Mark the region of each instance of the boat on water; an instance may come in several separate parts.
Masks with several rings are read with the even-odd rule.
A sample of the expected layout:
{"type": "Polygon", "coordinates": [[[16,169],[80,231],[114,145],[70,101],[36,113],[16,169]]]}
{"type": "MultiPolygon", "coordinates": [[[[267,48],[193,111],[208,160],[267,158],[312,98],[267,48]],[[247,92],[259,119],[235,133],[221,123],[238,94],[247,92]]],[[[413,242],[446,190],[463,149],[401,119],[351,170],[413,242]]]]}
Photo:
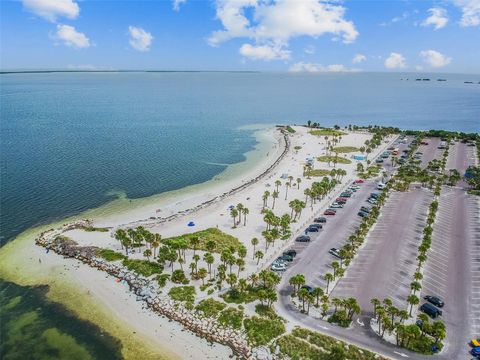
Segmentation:
{"type": "Polygon", "coordinates": [[[416,79],[414,80],[416,81],[421,81],[423,79],[418,78],[416,79]]]}
{"type": "Polygon", "coordinates": [[[430,81],[430,79],[428,78],[424,78],[421,80],[426,81],[430,81]]]}
{"type": "Polygon", "coordinates": [[[448,81],[445,79],[439,79],[441,78],[437,79],[437,81],[448,81]]]}
{"type": "Polygon", "coordinates": [[[473,84],[473,81],[464,81],[465,84],[473,84]]]}

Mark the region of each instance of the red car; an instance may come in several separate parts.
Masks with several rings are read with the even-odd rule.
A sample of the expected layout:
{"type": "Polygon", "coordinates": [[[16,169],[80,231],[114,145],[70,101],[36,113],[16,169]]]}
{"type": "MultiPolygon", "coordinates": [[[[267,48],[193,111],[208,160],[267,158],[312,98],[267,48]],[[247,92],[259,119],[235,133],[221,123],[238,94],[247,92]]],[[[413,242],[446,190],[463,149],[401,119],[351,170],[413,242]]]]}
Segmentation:
{"type": "Polygon", "coordinates": [[[344,197],[339,197],[335,200],[338,202],[339,201],[343,202],[347,202],[348,200],[348,198],[344,197]]]}
{"type": "Polygon", "coordinates": [[[364,183],[364,180],[362,179],[359,179],[355,180],[356,185],[357,184],[361,184],[364,183]]]}
{"type": "Polygon", "coordinates": [[[426,141],[422,141],[421,144],[424,145],[428,145],[430,144],[426,141]]]}
{"type": "Polygon", "coordinates": [[[336,215],[336,211],[333,209],[327,209],[326,211],[325,209],[324,215],[336,215]]]}

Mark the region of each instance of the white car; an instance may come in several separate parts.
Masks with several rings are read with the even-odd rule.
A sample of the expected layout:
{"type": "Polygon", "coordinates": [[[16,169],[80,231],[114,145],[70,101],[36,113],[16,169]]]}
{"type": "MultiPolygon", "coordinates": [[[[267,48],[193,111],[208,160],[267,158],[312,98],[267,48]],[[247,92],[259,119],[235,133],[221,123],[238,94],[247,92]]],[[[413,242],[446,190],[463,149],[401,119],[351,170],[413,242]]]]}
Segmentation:
{"type": "Polygon", "coordinates": [[[271,269],[273,271],[285,271],[286,269],[286,264],[284,263],[279,263],[277,262],[272,264],[271,269]]]}
{"type": "Polygon", "coordinates": [[[386,186],[387,185],[381,182],[380,181],[377,185],[377,189],[380,190],[386,189],[385,188],[386,186]]]}
{"type": "Polygon", "coordinates": [[[331,208],[343,208],[344,206],[345,205],[335,202],[331,204],[330,207],[331,208]]]}

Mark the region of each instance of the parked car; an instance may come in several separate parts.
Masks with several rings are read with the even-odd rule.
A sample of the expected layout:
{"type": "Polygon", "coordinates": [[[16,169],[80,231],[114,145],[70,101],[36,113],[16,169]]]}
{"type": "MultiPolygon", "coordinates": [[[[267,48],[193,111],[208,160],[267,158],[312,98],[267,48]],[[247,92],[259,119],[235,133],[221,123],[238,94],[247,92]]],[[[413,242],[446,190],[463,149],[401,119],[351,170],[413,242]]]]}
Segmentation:
{"type": "Polygon", "coordinates": [[[340,255],[339,250],[335,248],[331,248],[329,251],[330,254],[340,259],[342,259],[342,257],[340,255]]]}
{"type": "Polygon", "coordinates": [[[316,223],[312,224],[310,224],[309,227],[315,227],[319,229],[321,229],[324,227],[320,224],[316,223]]]}
{"type": "Polygon", "coordinates": [[[343,208],[344,206],[343,204],[336,202],[335,202],[331,204],[330,207],[331,208],[333,209],[338,208],[343,208]]]}
{"type": "Polygon", "coordinates": [[[439,298],[435,296],[428,295],[423,298],[432,304],[440,308],[444,306],[444,302],[439,298]]]}
{"type": "Polygon", "coordinates": [[[480,339],[472,339],[470,343],[471,346],[474,347],[480,347],[480,339]]]}
{"type": "Polygon", "coordinates": [[[354,187],[350,187],[346,190],[351,192],[355,192],[359,189],[355,187],[354,187]]]}
{"type": "Polygon", "coordinates": [[[352,196],[352,193],[346,192],[342,192],[340,195],[340,197],[349,198],[352,196]]]}
{"type": "Polygon", "coordinates": [[[363,211],[359,211],[358,214],[359,216],[363,218],[364,217],[368,216],[369,215],[368,213],[363,211]]]}
{"type": "Polygon", "coordinates": [[[421,145],[429,145],[429,143],[427,141],[423,140],[422,142],[421,140],[421,145]]]}
{"type": "Polygon", "coordinates": [[[376,205],[377,204],[377,200],[373,198],[369,198],[368,200],[367,198],[367,202],[373,205],[376,205]]]}
{"type": "Polygon", "coordinates": [[[310,295],[311,294],[312,294],[314,290],[314,288],[308,285],[305,285],[301,286],[301,289],[306,289],[310,295]]]}
{"type": "Polygon", "coordinates": [[[442,315],[442,311],[431,304],[429,303],[424,303],[424,304],[420,306],[420,310],[428,315],[432,318],[435,318],[442,315]]]}
{"type": "Polygon", "coordinates": [[[320,229],[318,227],[314,227],[310,226],[305,230],[305,234],[307,234],[309,232],[319,232],[320,229]]]}
{"type": "Polygon", "coordinates": [[[296,250],[292,249],[290,249],[288,250],[283,252],[283,255],[287,255],[292,257],[292,258],[296,257],[297,253],[296,250]]]}
{"type": "Polygon", "coordinates": [[[362,179],[359,179],[355,180],[356,185],[357,184],[361,184],[364,183],[364,180],[362,179]]]}
{"type": "Polygon", "coordinates": [[[383,163],[384,161],[384,159],[383,158],[379,158],[374,161],[377,163],[383,163]]]}
{"type": "Polygon", "coordinates": [[[339,197],[335,200],[338,202],[341,201],[346,203],[348,200],[348,198],[343,197],[339,197]]]}
{"type": "Polygon", "coordinates": [[[336,215],[336,213],[335,209],[334,209],[328,208],[330,209],[327,209],[324,211],[324,215],[336,215]]]}
{"type": "Polygon", "coordinates": [[[377,185],[377,189],[380,190],[381,190],[385,189],[387,185],[385,183],[379,182],[377,185]]]}
{"type": "Polygon", "coordinates": [[[360,208],[360,212],[361,211],[368,213],[372,210],[371,209],[370,207],[363,206],[360,208]]]}
{"type": "Polygon", "coordinates": [[[311,238],[310,237],[306,235],[301,235],[303,236],[298,236],[295,240],[295,241],[300,242],[310,242],[311,240],[311,238]]]}
{"type": "Polygon", "coordinates": [[[480,357],[480,347],[474,347],[473,349],[472,347],[471,354],[476,357],[480,357]]]}
{"type": "Polygon", "coordinates": [[[287,264],[293,261],[293,257],[292,256],[283,254],[283,255],[277,258],[276,261],[283,262],[287,264]]]}
{"type": "Polygon", "coordinates": [[[380,197],[380,193],[371,193],[370,196],[371,198],[378,199],[380,197]]]}
{"type": "Polygon", "coordinates": [[[271,266],[271,270],[274,271],[285,271],[286,269],[286,265],[281,263],[273,263],[271,266]]]}
{"type": "Polygon", "coordinates": [[[324,217],[318,217],[314,219],[314,222],[317,223],[326,223],[327,221],[328,220],[324,217]]]}

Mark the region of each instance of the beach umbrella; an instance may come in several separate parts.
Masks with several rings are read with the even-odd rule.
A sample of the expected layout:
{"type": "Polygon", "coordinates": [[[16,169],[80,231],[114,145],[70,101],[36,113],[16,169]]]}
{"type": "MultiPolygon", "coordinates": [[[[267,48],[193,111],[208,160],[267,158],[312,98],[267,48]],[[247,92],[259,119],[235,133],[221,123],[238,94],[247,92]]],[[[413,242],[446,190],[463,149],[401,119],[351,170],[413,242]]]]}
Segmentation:
{"type": "Polygon", "coordinates": [[[193,221],[192,221],[191,221],[186,225],[190,227],[196,226],[195,225],[193,221]]]}

